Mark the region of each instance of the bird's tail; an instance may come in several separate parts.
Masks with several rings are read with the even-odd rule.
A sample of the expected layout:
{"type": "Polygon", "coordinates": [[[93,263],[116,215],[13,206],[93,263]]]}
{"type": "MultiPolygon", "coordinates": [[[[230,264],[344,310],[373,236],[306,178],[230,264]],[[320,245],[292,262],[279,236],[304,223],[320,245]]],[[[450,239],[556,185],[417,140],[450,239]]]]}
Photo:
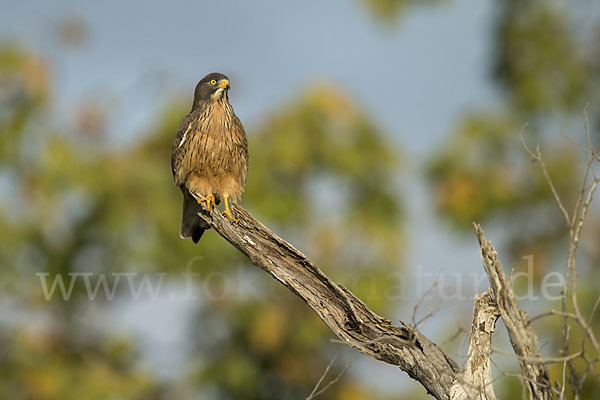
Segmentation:
{"type": "Polygon", "coordinates": [[[183,197],[183,211],[181,225],[179,234],[182,239],[191,238],[195,244],[199,241],[205,230],[211,227],[198,216],[198,213],[202,211],[201,207],[195,199],[190,194],[186,192],[183,197]]]}

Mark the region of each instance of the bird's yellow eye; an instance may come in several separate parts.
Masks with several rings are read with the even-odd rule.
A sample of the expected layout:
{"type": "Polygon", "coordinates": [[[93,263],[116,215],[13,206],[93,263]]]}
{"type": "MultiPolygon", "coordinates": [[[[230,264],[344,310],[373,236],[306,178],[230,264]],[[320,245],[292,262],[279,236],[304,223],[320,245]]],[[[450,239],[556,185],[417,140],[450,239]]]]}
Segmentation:
{"type": "Polygon", "coordinates": [[[213,80],[210,81],[211,86],[212,85],[214,85],[218,82],[217,81],[213,79],[213,80]]]}

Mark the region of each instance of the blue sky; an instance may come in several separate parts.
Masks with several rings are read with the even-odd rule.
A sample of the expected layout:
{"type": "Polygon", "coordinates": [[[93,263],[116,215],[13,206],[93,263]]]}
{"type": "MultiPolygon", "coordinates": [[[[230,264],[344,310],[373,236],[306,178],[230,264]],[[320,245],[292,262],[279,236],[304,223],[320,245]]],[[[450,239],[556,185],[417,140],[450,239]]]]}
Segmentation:
{"type": "Polygon", "coordinates": [[[52,58],[56,83],[56,93],[67,111],[70,104],[99,93],[117,100],[115,130],[137,132],[153,120],[153,115],[174,93],[190,97],[196,82],[209,71],[223,71],[234,81],[231,96],[237,113],[247,125],[258,124],[267,112],[310,85],[332,80],[357,100],[401,145],[423,153],[438,144],[466,108],[486,106],[494,102],[494,92],[488,82],[489,40],[492,11],[491,1],[459,0],[432,7],[419,7],[410,12],[394,27],[385,26],[373,19],[359,1],[349,2],[340,0],[292,2],[261,0],[249,2],[219,1],[171,1],[166,7],[163,1],[126,2],[44,1],[14,2],[0,14],[0,36],[16,38],[52,58]],[[54,35],[55,25],[68,17],[82,18],[89,26],[90,42],[84,49],[65,51],[60,47],[54,35]]]}

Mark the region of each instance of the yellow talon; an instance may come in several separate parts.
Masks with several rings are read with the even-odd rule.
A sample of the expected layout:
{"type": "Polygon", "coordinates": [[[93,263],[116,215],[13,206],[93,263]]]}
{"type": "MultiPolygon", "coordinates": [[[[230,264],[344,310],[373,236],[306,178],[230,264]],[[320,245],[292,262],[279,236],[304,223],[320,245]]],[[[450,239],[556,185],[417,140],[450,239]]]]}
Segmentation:
{"type": "Polygon", "coordinates": [[[209,211],[210,213],[211,207],[211,203],[214,204],[215,204],[215,199],[213,195],[211,194],[208,195],[203,197],[197,200],[198,204],[202,205],[202,202],[205,202],[205,206],[208,212],[209,211]]]}
{"type": "Polygon", "coordinates": [[[229,207],[228,197],[230,196],[224,195],[223,197],[225,205],[225,211],[221,214],[226,217],[227,217],[229,221],[234,223],[238,223],[239,220],[233,217],[229,207]]]}
{"type": "Polygon", "coordinates": [[[238,223],[239,221],[238,219],[234,218],[230,211],[225,211],[221,214],[224,216],[228,218],[228,220],[234,223],[238,223]]]}

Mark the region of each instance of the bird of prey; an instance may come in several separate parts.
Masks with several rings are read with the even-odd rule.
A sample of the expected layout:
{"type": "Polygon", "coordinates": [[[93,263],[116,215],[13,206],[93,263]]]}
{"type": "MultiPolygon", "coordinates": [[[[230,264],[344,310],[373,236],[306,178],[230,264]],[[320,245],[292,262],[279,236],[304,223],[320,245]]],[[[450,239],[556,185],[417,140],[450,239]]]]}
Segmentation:
{"type": "Polygon", "coordinates": [[[174,181],[183,193],[183,213],[180,230],[180,238],[191,238],[196,244],[208,226],[198,215],[203,204],[209,212],[212,205],[218,205],[222,199],[225,206],[224,214],[231,222],[237,222],[230,210],[230,201],[237,201],[240,197],[245,185],[248,167],[248,151],[246,135],[243,126],[229,102],[228,93],[230,86],[228,77],[220,73],[211,73],[204,77],[196,86],[192,108],[189,114],[182,119],[172,147],[171,163],[174,181]]]}

